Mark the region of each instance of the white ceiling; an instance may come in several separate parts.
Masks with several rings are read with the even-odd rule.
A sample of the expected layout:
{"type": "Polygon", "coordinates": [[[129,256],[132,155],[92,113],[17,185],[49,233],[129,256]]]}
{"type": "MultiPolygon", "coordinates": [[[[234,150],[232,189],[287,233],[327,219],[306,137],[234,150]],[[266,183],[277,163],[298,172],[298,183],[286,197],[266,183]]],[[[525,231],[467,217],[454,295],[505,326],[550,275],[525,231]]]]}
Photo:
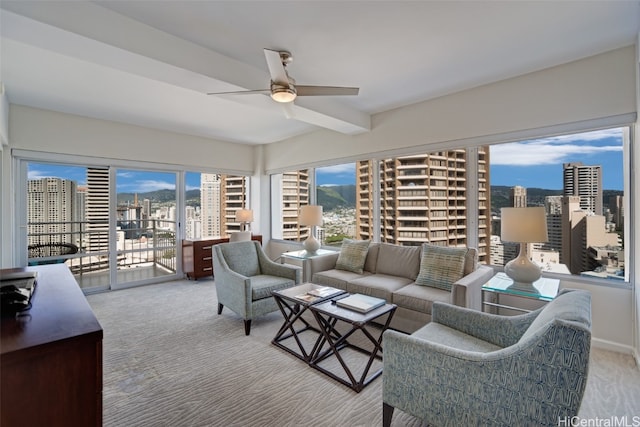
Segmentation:
{"type": "Polygon", "coordinates": [[[640,27],[640,1],[198,1],[1,1],[0,6],[1,61],[0,78],[11,103],[25,105],[228,141],[250,144],[269,143],[324,128],[350,134],[368,131],[372,114],[568,62],[635,43],[640,27]],[[361,87],[357,97],[298,97],[291,112],[294,118],[286,119],[282,107],[265,95],[207,96],[207,92],[267,88],[270,80],[262,48],[291,50],[294,60],[287,70],[301,84],[361,87]]]}

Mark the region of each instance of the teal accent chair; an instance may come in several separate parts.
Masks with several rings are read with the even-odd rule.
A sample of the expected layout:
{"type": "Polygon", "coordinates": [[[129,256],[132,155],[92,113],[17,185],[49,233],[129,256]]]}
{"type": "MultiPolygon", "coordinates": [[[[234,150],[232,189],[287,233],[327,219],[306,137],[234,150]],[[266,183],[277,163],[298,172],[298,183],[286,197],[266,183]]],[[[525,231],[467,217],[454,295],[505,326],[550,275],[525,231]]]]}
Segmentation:
{"type": "Polygon", "coordinates": [[[588,291],[564,289],[555,299],[536,311],[516,316],[501,316],[437,302],[433,305],[432,322],[410,335],[388,330],[383,334],[383,426],[390,426],[394,408],[399,409],[416,417],[433,426],[481,425],[486,426],[558,426],[559,420],[568,420],[577,415],[586,387],[591,338],[591,295],[588,291]]]}
{"type": "Polygon", "coordinates": [[[252,318],[278,310],[276,303],[272,296],[271,291],[295,286],[301,282],[301,268],[279,264],[269,259],[264,252],[259,242],[255,241],[243,241],[213,245],[213,254],[214,276],[218,305],[219,316],[225,306],[243,318],[245,326],[245,334],[249,336],[252,318]]]}

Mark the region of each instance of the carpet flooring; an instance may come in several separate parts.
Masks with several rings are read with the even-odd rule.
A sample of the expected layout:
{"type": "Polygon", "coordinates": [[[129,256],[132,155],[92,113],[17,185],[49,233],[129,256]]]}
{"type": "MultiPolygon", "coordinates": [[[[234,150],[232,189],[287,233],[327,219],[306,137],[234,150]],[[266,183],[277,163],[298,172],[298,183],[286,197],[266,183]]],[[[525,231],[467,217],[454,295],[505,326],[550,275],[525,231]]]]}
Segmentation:
{"type": "MultiPolygon", "coordinates": [[[[283,321],[279,311],[254,320],[250,337],[245,336],[242,319],[226,309],[218,316],[214,280],[179,281],[90,295],[87,298],[104,330],[103,355],[103,426],[151,426],[292,426],[337,427],[378,426],[382,424],[381,378],[377,378],[358,394],[270,343],[283,321]]],[[[587,389],[580,413],[581,418],[626,418],[630,424],[635,416],[640,417],[640,373],[631,356],[593,349],[587,389]]],[[[392,426],[418,427],[424,425],[411,416],[396,409],[392,426]]]]}

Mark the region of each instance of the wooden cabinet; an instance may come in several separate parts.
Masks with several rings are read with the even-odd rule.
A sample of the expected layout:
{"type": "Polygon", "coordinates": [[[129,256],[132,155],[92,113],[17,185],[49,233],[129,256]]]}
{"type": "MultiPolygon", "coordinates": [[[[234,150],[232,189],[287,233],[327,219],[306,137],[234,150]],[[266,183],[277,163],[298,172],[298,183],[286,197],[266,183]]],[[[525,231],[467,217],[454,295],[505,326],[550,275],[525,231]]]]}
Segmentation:
{"type": "MultiPolygon", "coordinates": [[[[197,280],[202,277],[213,276],[213,259],[212,246],[216,244],[225,243],[229,242],[229,238],[215,238],[191,240],[183,240],[182,246],[183,254],[183,270],[189,279],[197,280]]],[[[262,235],[252,235],[252,240],[262,242],[262,235]]]]}
{"type": "MultiPolygon", "coordinates": [[[[86,299],[66,265],[57,264],[25,268],[38,272],[36,290],[32,297],[32,308],[16,317],[1,318],[0,392],[0,426],[102,426],[102,344],[103,332],[86,299]]],[[[7,271],[17,270],[0,270],[0,275],[7,271]]]]}

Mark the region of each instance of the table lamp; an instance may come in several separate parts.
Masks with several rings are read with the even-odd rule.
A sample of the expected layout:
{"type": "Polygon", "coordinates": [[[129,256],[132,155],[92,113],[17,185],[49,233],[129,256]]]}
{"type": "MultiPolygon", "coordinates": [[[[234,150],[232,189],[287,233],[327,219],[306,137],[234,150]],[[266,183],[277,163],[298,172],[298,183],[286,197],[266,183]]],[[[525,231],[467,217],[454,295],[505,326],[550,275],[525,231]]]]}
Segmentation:
{"type": "Polygon", "coordinates": [[[236,211],[235,216],[236,222],[240,223],[241,231],[249,231],[249,225],[253,220],[253,211],[249,209],[240,209],[236,211]]]}
{"type": "Polygon", "coordinates": [[[300,225],[310,226],[310,230],[308,238],[304,241],[303,246],[308,253],[314,253],[321,247],[315,236],[316,232],[316,226],[322,225],[323,221],[322,215],[323,211],[322,206],[312,205],[305,205],[300,208],[298,221],[300,225]]]}
{"type": "Polygon", "coordinates": [[[529,291],[536,291],[532,284],[541,277],[541,268],[530,260],[529,251],[529,243],[540,243],[548,241],[546,218],[544,207],[528,207],[524,208],[501,208],[501,241],[520,243],[519,256],[505,264],[504,273],[514,281],[513,287],[523,289],[529,291]]]}

